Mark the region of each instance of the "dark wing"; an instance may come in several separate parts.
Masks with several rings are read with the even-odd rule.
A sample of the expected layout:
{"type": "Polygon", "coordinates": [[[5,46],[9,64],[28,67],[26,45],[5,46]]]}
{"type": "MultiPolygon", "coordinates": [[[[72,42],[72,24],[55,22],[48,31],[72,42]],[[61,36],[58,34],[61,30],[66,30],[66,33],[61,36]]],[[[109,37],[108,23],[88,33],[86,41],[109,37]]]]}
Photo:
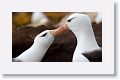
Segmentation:
{"type": "Polygon", "coordinates": [[[12,58],[12,62],[23,62],[23,61],[18,59],[12,58]]]}
{"type": "Polygon", "coordinates": [[[90,62],[102,62],[102,49],[97,49],[99,50],[95,50],[90,52],[82,53],[90,62]]]}

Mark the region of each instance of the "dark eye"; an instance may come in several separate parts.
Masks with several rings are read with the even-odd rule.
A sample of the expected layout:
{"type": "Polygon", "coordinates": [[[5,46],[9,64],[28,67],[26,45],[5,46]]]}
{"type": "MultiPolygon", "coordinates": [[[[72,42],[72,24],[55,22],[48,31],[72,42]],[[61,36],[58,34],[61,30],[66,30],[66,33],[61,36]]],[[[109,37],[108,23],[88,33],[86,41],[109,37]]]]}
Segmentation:
{"type": "Polygon", "coordinates": [[[45,37],[47,34],[48,33],[43,33],[45,34],[41,35],[41,37],[45,37]]]}
{"type": "Polygon", "coordinates": [[[71,20],[75,18],[76,17],[72,18],[66,21],[70,22],[73,21],[71,20]]]}

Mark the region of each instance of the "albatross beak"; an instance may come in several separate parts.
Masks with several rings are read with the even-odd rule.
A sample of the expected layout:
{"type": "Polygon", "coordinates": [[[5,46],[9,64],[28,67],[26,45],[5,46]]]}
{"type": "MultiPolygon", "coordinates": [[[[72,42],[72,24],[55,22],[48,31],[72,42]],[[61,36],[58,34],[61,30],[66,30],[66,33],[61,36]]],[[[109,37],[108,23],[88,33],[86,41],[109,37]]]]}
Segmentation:
{"type": "Polygon", "coordinates": [[[52,30],[50,30],[50,33],[54,36],[58,36],[67,30],[68,30],[68,26],[66,22],[65,24],[56,29],[52,30]]]}

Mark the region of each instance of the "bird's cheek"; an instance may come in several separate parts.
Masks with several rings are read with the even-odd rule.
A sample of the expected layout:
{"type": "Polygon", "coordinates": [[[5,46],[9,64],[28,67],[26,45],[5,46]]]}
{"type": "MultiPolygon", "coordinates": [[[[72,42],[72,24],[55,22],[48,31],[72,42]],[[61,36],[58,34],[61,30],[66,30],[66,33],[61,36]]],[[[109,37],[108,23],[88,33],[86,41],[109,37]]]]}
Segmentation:
{"type": "Polygon", "coordinates": [[[67,26],[70,30],[70,28],[72,24],[71,23],[67,23],[67,26]]]}

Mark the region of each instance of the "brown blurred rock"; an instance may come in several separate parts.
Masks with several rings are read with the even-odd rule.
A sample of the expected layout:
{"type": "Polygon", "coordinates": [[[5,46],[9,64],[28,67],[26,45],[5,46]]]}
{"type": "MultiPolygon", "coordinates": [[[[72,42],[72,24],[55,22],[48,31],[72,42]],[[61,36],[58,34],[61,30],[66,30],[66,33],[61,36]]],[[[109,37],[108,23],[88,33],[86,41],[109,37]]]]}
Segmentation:
{"type": "Polygon", "coordinates": [[[44,13],[51,21],[52,22],[54,23],[52,24],[57,24],[60,20],[68,14],[71,12],[44,12],[44,13]]]}
{"type": "Polygon", "coordinates": [[[18,27],[20,27],[27,24],[31,23],[31,12],[13,12],[12,15],[12,22],[18,27]]]}
{"type": "Polygon", "coordinates": [[[14,33],[18,30],[17,29],[16,25],[12,24],[12,33],[14,33]]]}

